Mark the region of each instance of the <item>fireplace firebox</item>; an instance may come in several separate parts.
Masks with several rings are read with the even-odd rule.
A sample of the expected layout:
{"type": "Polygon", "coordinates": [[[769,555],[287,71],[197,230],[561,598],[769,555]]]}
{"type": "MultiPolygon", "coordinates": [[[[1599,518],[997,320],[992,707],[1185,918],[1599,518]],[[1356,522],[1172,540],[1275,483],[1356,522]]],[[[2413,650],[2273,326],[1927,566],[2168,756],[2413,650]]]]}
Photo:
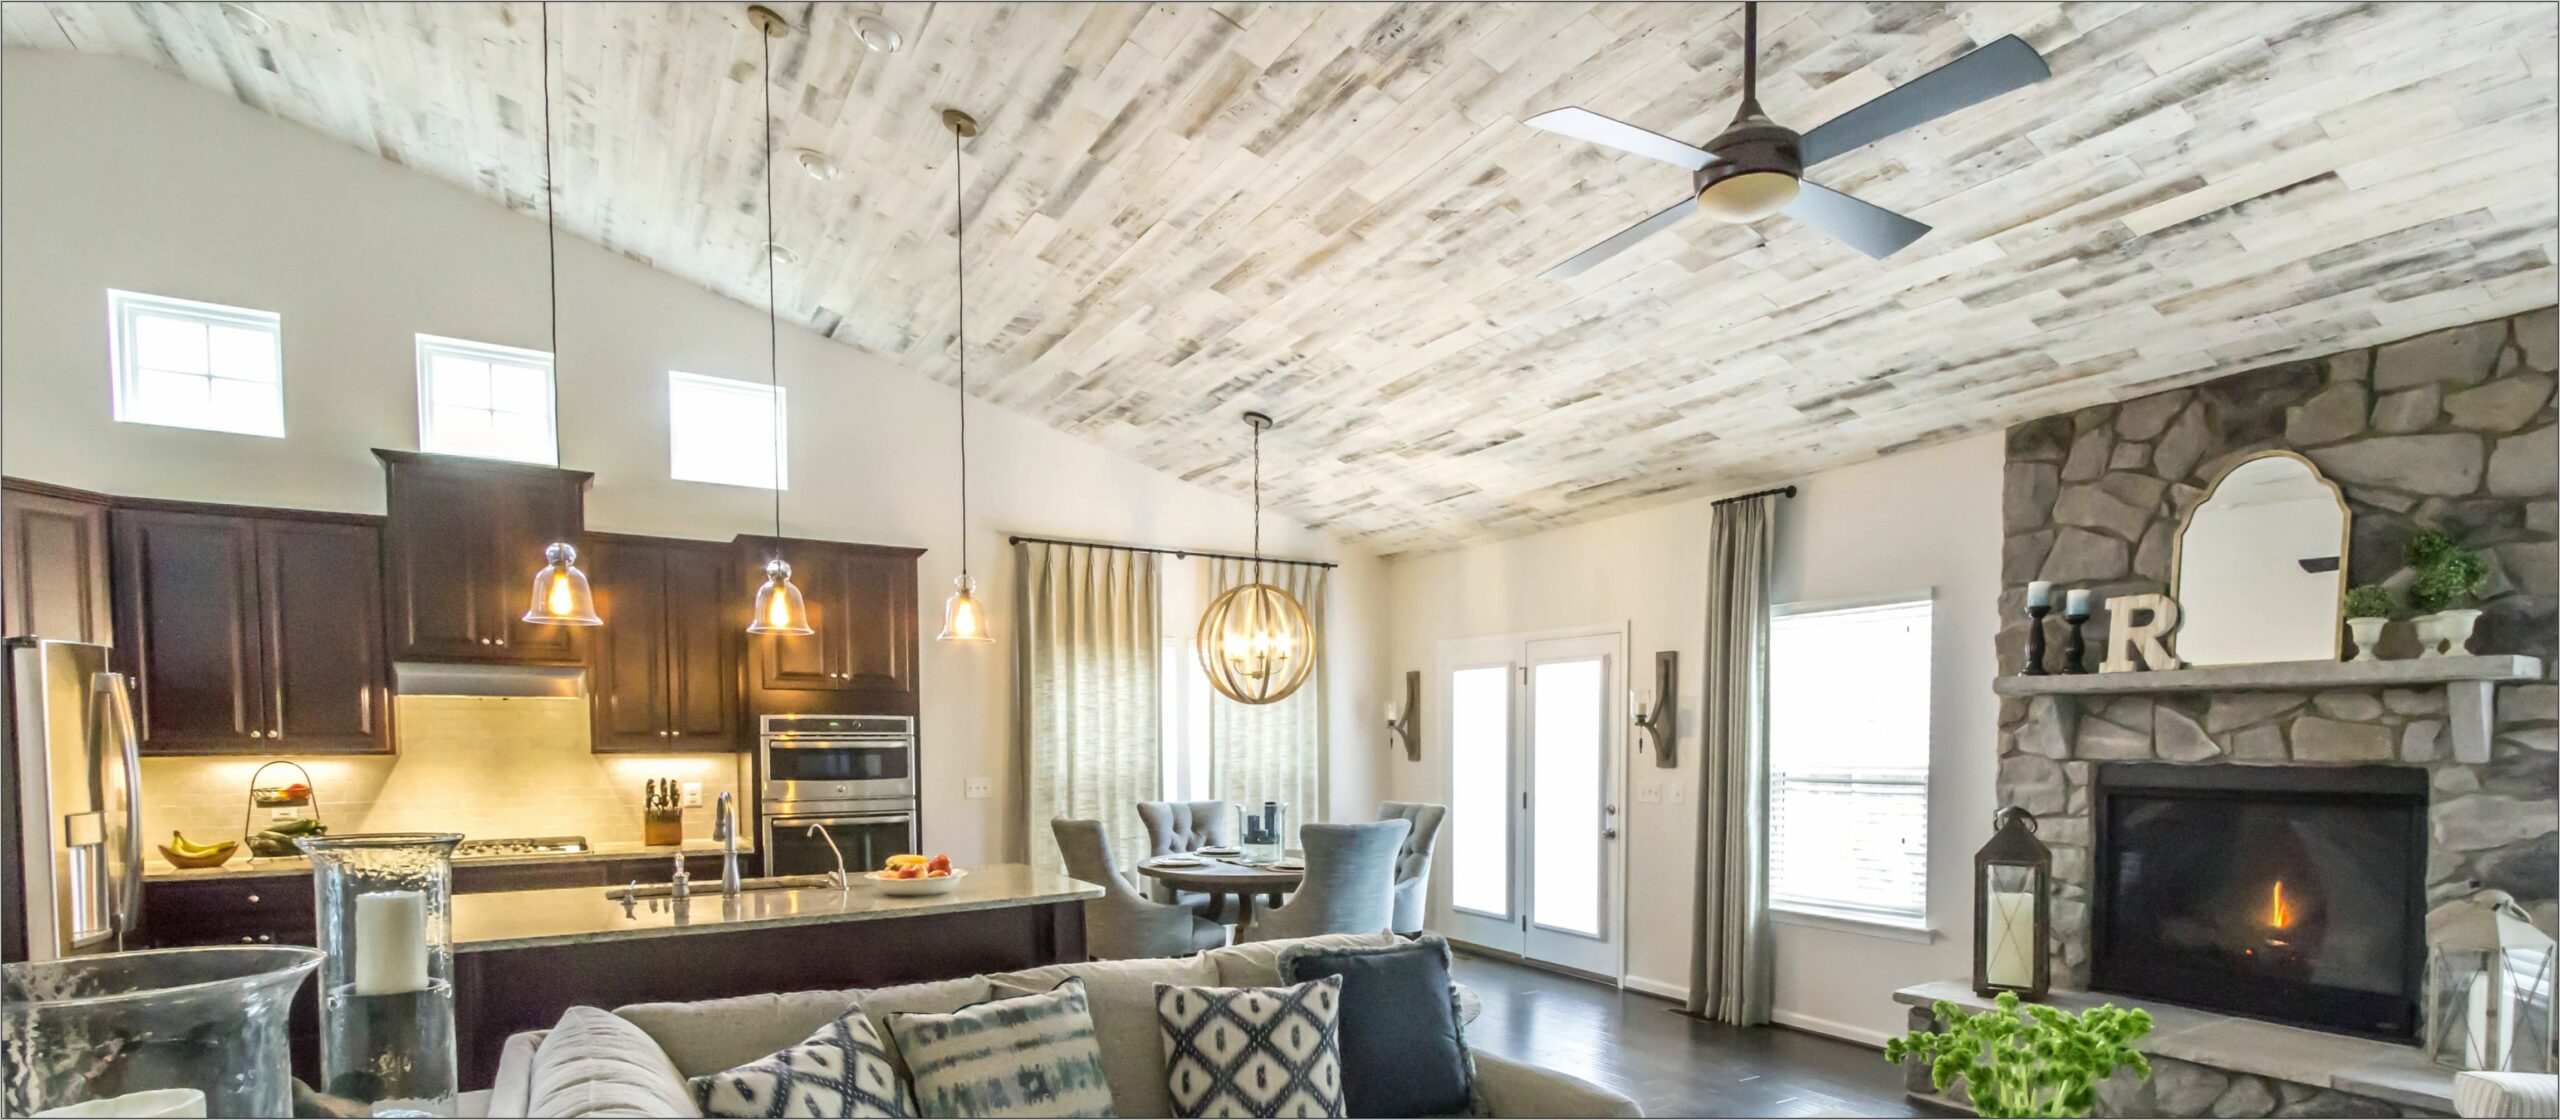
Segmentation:
{"type": "Polygon", "coordinates": [[[2421,994],[2427,830],[2427,778],[2421,769],[2389,766],[2330,768],[2115,763],[2099,766],[2093,788],[2095,853],[2090,982],[2093,989],[2307,1027],[2399,1042],[2416,1038],[2421,994]]]}

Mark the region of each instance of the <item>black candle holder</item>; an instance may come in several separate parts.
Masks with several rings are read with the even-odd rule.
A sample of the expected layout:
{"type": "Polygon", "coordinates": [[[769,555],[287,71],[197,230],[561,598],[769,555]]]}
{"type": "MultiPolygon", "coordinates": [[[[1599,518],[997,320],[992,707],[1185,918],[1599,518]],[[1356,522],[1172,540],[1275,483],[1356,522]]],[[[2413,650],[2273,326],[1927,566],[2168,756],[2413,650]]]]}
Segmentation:
{"type": "Polygon", "coordinates": [[[2084,674],[2088,672],[2085,663],[2085,642],[2083,627],[2091,616],[2086,612],[2077,614],[2065,613],[2064,618],[2069,627],[2064,647],[2065,664],[2062,671],[2066,674],[2084,674]]]}
{"type": "Polygon", "coordinates": [[[2025,663],[2020,675],[2048,675],[2044,663],[2046,655],[2046,638],[2041,620],[2049,614],[2051,609],[2049,604],[2034,604],[2026,607],[2026,613],[2030,616],[2031,624],[2025,640],[2025,663]]]}

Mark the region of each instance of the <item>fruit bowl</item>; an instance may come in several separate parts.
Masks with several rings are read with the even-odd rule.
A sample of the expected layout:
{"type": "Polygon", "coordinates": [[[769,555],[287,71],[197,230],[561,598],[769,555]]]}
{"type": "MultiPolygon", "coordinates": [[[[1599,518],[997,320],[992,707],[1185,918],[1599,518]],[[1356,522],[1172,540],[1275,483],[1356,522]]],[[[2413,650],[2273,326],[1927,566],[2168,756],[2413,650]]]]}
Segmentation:
{"type": "Polygon", "coordinates": [[[968,872],[954,868],[949,874],[935,877],[899,878],[886,871],[867,872],[863,877],[874,884],[883,895],[901,897],[915,897],[951,894],[968,872]]]}
{"type": "Polygon", "coordinates": [[[166,860],[175,867],[186,869],[201,869],[217,867],[227,862],[237,851],[240,844],[236,841],[226,840],[205,847],[203,851],[191,853],[178,850],[167,844],[156,845],[166,860]]]}

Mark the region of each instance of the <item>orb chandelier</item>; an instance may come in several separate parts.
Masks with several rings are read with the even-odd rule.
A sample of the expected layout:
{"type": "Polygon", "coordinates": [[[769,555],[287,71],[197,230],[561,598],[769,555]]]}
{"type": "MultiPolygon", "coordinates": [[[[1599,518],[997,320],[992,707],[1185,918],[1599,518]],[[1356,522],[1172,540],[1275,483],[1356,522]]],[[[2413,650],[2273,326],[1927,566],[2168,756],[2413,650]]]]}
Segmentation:
{"type": "Polygon", "coordinates": [[[1253,431],[1254,537],[1251,582],[1229,589],[1212,602],[1201,619],[1197,642],[1201,664],[1212,686],[1228,698],[1249,705],[1273,704],[1290,696],[1308,679],[1319,652],[1315,628],[1303,606],[1283,588],[1263,581],[1259,532],[1260,498],[1259,438],[1274,423],[1268,415],[1248,411],[1243,418],[1253,431]]]}

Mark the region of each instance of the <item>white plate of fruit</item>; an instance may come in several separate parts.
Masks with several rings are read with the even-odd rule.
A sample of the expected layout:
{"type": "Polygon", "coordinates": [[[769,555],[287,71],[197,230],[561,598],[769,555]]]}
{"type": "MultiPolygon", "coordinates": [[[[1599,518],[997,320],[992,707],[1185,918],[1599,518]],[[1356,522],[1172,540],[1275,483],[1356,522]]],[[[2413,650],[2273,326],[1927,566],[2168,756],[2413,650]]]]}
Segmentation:
{"type": "Polygon", "coordinates": [[[948,856],[939,854],[929,857],[913,854],[891,856],[881,870],[866,873],[864,877],[876,885],[882,894],[893,896],[931,896],[951,893],[967,873],[952,866],[948,856]]]}

